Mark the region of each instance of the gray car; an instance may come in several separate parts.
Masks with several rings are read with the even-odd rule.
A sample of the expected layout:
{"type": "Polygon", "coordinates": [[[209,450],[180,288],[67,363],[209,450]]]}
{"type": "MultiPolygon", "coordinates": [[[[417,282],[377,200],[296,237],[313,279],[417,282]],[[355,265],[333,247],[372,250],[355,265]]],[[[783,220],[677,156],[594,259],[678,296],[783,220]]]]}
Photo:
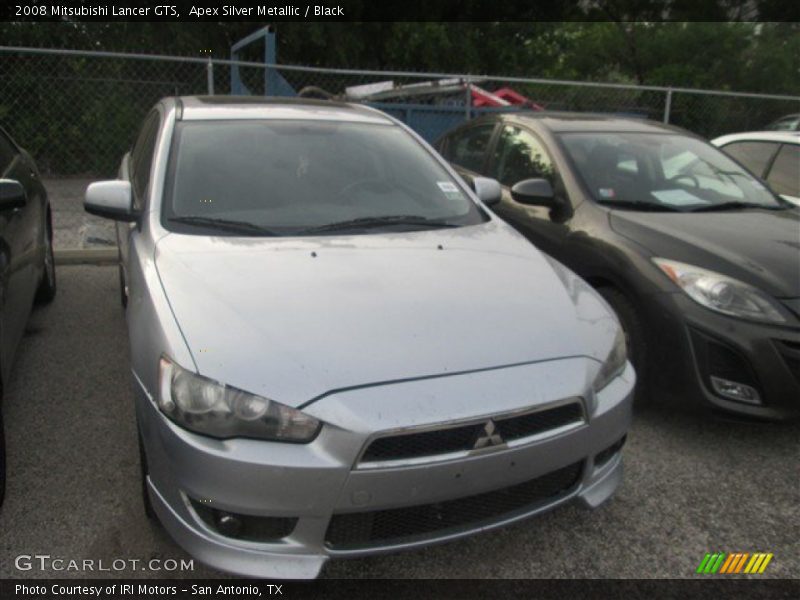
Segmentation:
{"type": "Polygon", "coordinates": [[[501,194],[497,181],[478,178],[471,189],[428,145],[404,125],[371,108],[329,102],[207,97],[163,99],[148,115],[131,153],[124,158],[118,180],[94,183],[86,190],[86,210],[119,221],[120,277],[129,330],[145,502],[179,544],[198,559],[221,570],[256,577],[314,578],[328,559],[414,548],[496,528],[572,501],[594,508],[612,496],[622,477],[621,448],[629,425],[634,376],[618,321],[604,301],[576,275],[535,248],[485,207],[501,194]]]}

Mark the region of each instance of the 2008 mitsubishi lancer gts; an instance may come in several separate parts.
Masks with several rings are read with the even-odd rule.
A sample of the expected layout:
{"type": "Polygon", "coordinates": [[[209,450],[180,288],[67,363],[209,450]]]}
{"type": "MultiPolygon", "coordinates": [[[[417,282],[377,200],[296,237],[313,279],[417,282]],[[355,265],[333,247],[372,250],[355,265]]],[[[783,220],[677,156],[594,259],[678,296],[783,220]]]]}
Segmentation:
{"type": "Polygon", "coordinates": [[[327,559],[414,548],[493,529],[575,500],[593,508],[610,498],[622,478],[621,448],[629,425],[634,376],[619,323],[604,301],[576,275],[538,250],[485,207],[502,193],[497,181],[478,178],[471,188],[420,138],[404,125],[371,108],[325,101],[189,97],[162,99],[146,118],[131,153],[124,158],[117,180],[92,183],[86,191],[85,210],[118,221],[121,293],[129,328],[145,507],[190,554],[219,569],[251,577],[314,578],[327,559]]]}

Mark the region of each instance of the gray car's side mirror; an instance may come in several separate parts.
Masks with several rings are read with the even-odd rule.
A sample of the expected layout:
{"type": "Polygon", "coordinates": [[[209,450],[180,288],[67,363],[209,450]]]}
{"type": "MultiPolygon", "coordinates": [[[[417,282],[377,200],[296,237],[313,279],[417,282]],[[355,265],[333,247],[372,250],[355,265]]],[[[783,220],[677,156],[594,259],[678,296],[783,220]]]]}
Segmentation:
{"type": "Polygon", "coordinates": [[[27,199],[26,193],[24,187],[18,181],[9,179],[0,179],[0,210],[10,210],[20,208],[25,206],[27,199]]]}
{"type": "Polygon", "coordinates": [[[481,201],[488,206],[494,205],[500,202],[502,198],[502,189],[500,183],[495,179],[483,177],[475,177],[472,181],[472,187],[481,201]]]}
{"type": "Polygon", "coordinates": [[[84,209],[89,213],[101,217],[121,221],[133,222],[138,218],[138,214],[133,207],[131,186],[130,182],[122,180],[111,180],[92,183],[87,188],[84,203],[84,209]]]}
{"type": "Polygon", "coordinates": [[[518,203],[530,205],[538,205],[550,207],[555,207],[556,205],[553,188],[548,180],[541,178],[533,178],[520,181],[511,188],[511,196],[518,203]]]}

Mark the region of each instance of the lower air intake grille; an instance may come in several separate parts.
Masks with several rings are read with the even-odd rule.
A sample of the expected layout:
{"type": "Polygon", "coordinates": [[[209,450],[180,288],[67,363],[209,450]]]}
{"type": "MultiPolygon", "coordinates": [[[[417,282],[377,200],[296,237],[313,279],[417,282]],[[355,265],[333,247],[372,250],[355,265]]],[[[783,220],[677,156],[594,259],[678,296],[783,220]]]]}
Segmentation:
{"type": "Polygon", "coordinates": [[[626,436],[624,436],[610,446],[606,448],[597,454],[594,459],[595,466],[597,467],[601,466],[614,456],[618,452],[621,450],[626,440],[626,436]]]}
{"type": "Polygon", "coordinates": [[[710,377],[716,377],[747,385],[754,388],[760,392],[760,386],[755,373],[748,360],[737,351],[726,344],[692,328],[690,329],[692,343],[697,360],[699,370],[707,388],[713,390],[710,377]]]}
{"type": "Polygon", "coordinates": [[[566,493],[576,486],[580,478],[583,464],[579,462],[520,484],[472,496],[436,503],[379,511],[339,514],[332,517],[326,535],[326,545],[335,550],[345,550],[402,543],[445,535],[449,531],[475,527],[528,511],[545,502],[566,493]]]}

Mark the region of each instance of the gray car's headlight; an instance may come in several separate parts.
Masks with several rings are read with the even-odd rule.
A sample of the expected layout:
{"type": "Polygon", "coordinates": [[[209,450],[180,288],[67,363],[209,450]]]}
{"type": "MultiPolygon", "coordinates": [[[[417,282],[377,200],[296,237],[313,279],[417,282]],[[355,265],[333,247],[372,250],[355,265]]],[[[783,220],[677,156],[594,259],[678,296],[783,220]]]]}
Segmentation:
{"type": "Polygon", "coordinates": [[[295,409],[263,397],[251,394],[198,375],[182,368],[166,357],[162,357],[159,364],[159,392],[157,402],[162,412],[179,425],[195,432],[219,438],[246,437],[288,442],[305,443],[311,441],[320,429],[320,421],[295,409]]]}
{"type": "Polygon", "coordinates": [[[594,381],[593,386],[596,393],[604,388],[625,369],[627,358],[627,350],[624,332],[621,327],[618,327],[612,347],[594,381]]]}
{"type": "Polygon", "coordinates": [[[677,285],[690,297],[701,305],[720,313],[741,318],[776,323],[781,323],[786,321],[777,305],[776,301],[755,287],[718,273],[675,261],[654,257],[655,264],[677,285]]]}

